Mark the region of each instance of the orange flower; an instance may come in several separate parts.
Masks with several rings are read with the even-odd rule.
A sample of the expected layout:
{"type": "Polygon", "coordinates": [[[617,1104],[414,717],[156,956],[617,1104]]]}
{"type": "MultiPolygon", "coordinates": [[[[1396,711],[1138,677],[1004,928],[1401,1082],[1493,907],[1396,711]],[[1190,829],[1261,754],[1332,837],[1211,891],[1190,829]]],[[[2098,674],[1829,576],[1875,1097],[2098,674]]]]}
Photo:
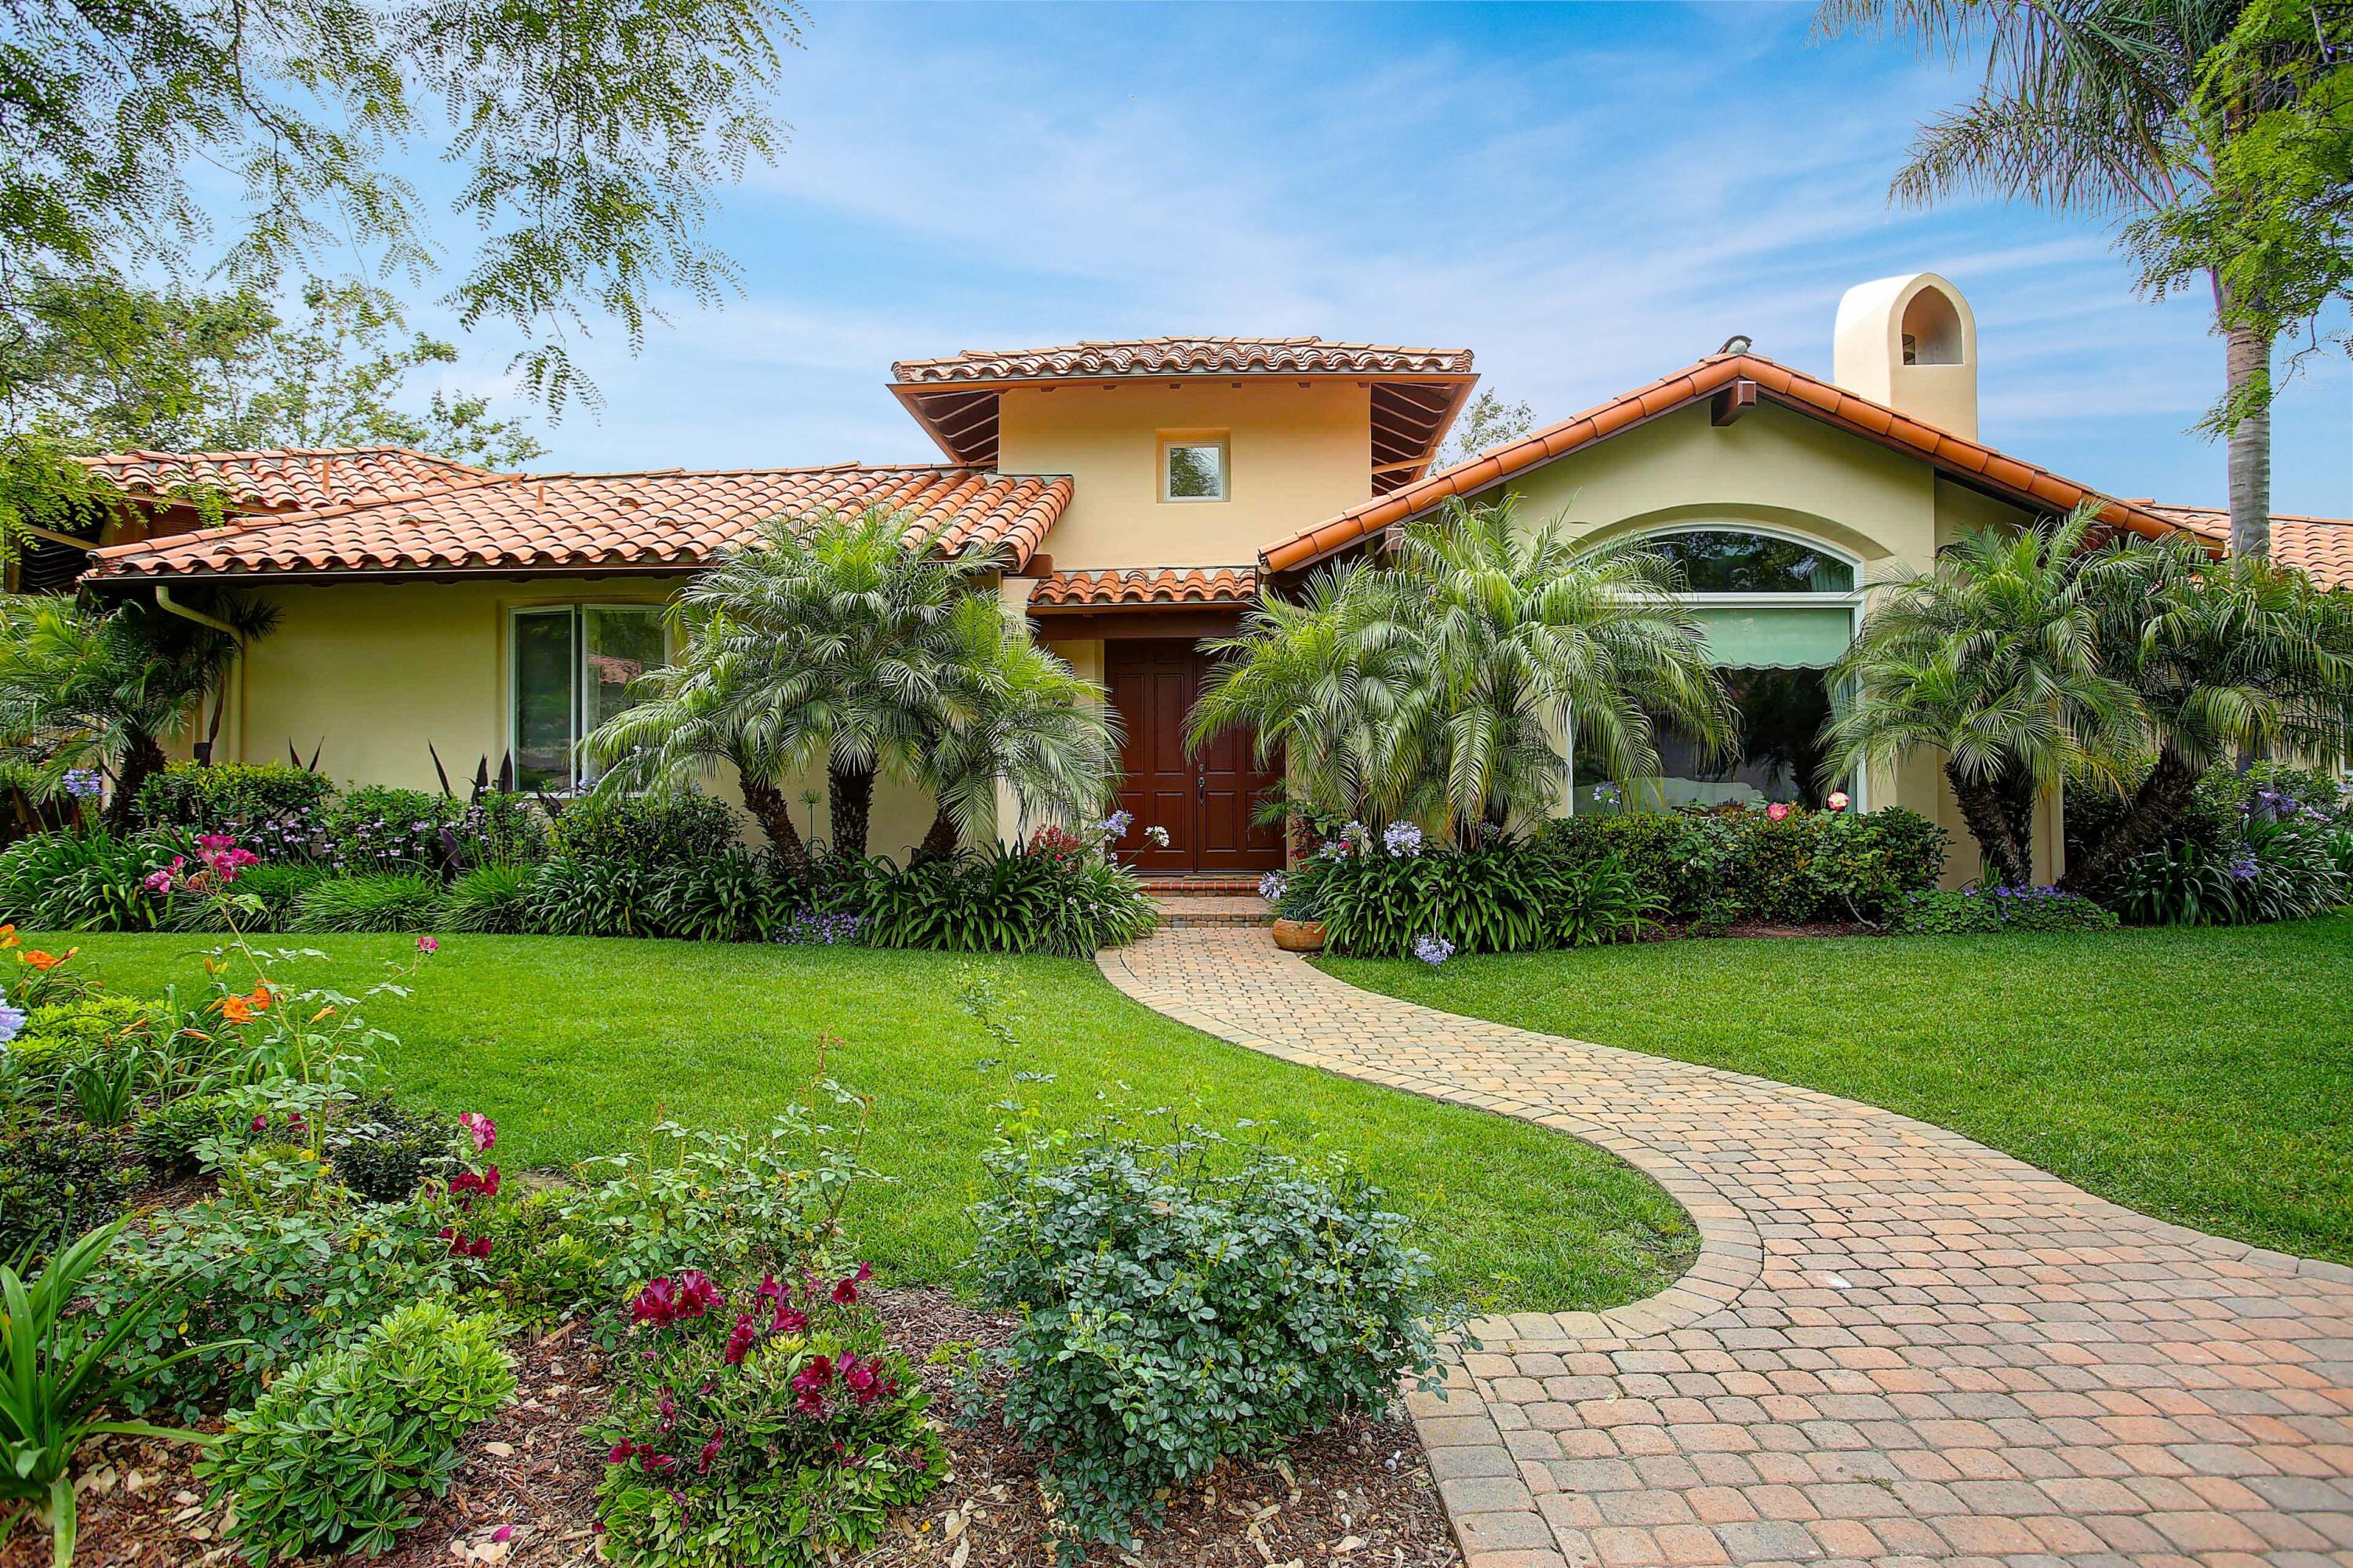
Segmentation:
{"type": "Polygon", "coordinates": [[[38,971],[47,971],[55,968],[72,955],[55,955],[43,950],[34,949],[21,955],[22,960],[38,971]]]}
{"type": "Polygon", "coordinates": [[[0,949],[12,948],[20,945],[20,939],[16,933],[16,927],[12,924],[0,925],[0,949]]]}
{"type": "Polygon", "coordinates": [[[246,998],[240,995],[231,994],[222,998],[218,1005],[224,1020],[231,1024],[244,1024],[251,1020],[252,1011],[246,998]]]}
{"type": "Polygon", "coordinates": [[[266,1011],[274,999],[266,980],[257,984],[254,991],[245,1000],[255,1012],[266,1011]]]}

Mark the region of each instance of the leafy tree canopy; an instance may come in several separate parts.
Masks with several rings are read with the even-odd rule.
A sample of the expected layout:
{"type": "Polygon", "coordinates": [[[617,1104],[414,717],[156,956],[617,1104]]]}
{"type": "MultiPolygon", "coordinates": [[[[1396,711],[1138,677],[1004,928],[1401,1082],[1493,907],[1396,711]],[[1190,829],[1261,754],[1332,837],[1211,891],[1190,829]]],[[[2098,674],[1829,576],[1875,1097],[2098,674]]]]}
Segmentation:
{"type": "Polygon", "coordinates": [[[1432,469],[1444,469],[1466,461],[1493,447],[1512,441],[1529,433],[1535,427],[1533,410],[1525,401],[1507,403],[1492,389],[1481,389],[1464,409],[1434,461],[1432,469]]]}

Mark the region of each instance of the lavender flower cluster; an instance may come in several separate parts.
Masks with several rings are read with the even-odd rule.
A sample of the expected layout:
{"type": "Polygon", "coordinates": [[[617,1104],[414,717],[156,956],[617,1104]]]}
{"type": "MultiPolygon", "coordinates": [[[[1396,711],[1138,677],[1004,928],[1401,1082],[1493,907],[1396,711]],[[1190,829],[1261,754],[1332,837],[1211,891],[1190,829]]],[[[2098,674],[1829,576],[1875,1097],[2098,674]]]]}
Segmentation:
{"type": "Polygon", "coordinates": [[[1416,939],[1413,949],[1415,958],[1435,968],[1440,966],[1455,954],[1456,947],[1438,933],[1430,932],[1416,939]]]}
{"type": "Polygon", "coordinates": [[[862,917],[849,914],[827,914],[811,907],[802,909],[794,915],[777,939],[784,944],[820,946],[848,945],[855,943],[862,925],[862,917]]]}

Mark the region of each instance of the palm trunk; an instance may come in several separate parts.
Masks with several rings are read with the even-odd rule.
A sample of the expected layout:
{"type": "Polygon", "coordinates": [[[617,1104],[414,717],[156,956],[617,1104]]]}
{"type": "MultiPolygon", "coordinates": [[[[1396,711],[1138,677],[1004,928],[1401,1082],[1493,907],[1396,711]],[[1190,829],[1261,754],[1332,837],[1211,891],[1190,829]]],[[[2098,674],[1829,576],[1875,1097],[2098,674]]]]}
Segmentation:
{"type": "Polygon", "coordinates": [[[146,732],[134,730],[131,735],[117,772],[115,791],[104,815],[109,826],[123,831],[132,826],[138,795],[143,782],[168,764],[160,744],[146,732]]]}
{"type": "Polygon", "coordinates": [[[944,806],[936,809],[934,817],[913,858],[916,862],[950,858],[957,852],[961,840],[961,833],[950,811],[944,806]]]}
{"type": "Polygon", "coordinates": [[[828,768],[829,820],[835,853],[863,858],[866,853],[875,773],[871,767],[857,767],[829,761],[828,768]]]}
{"type": "MultiPolygon", "coordinates": [[[[2267,558],[2270,546],[2271,463],[2271,337],[2243,323],[2223,326],[2226,355],[2227,461],[2232,555],[2250,558],[2267,558]]],[[[2231,300],[2218,281],[2215,286],[2218,310],[2228,320],[2231,300]]]]}
{"type": "Polygon", "coordinates": [[[2025,885],[2031,878],[2031,825],[2033,793],[2031,780],[2024,780],[2023,812],[2020,808],[2020,778],[2010,772],[1991,778],[1968,778],[1949,759],[1945,770],[1967,826],[1978,845],[1987,870],[1998,885],[2025,885]]]}
{"type": "Polygon", "coordinates": [[[739,768],[740,789],[747,809],[760,824],[786,869],[797,876],[807,873],[810,863],[807,849],[793,821],[789,802],[773,781],[739,768]]]}
{"type": "Polygon", "coordinates": [[[2126,812],[2101,841],[2084,847],[2084,853],[2071,862],[2060,885],[2074,892],[2100,886],[2132,857],[2168,842],[2189,810],[2201,772],[2168,747],[2161,749],[2151,772],[2139,787],[2126,812]]]}

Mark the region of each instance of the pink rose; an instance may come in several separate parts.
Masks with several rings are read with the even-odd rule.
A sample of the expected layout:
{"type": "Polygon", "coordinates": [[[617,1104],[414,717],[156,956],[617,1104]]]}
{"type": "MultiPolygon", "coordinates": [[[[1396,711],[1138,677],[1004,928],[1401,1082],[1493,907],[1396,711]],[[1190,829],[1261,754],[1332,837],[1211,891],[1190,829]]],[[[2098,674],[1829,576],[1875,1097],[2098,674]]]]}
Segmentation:
{"type": "Polygon", "coordinates": [[[1768,820],[1777,822],[1786,820],[1791,810],[1788,804],[1780,802],[1774,802],[1767,807],[1767,813],[1768,820]]]}
{"type": "Polygon", "coordinates": [[[1833,791],[1827,798],[1825,803],[1829,810],[1834,812],[1844,810],[1850,803],[1850,797],[1845,791],[1833,791]]]}

